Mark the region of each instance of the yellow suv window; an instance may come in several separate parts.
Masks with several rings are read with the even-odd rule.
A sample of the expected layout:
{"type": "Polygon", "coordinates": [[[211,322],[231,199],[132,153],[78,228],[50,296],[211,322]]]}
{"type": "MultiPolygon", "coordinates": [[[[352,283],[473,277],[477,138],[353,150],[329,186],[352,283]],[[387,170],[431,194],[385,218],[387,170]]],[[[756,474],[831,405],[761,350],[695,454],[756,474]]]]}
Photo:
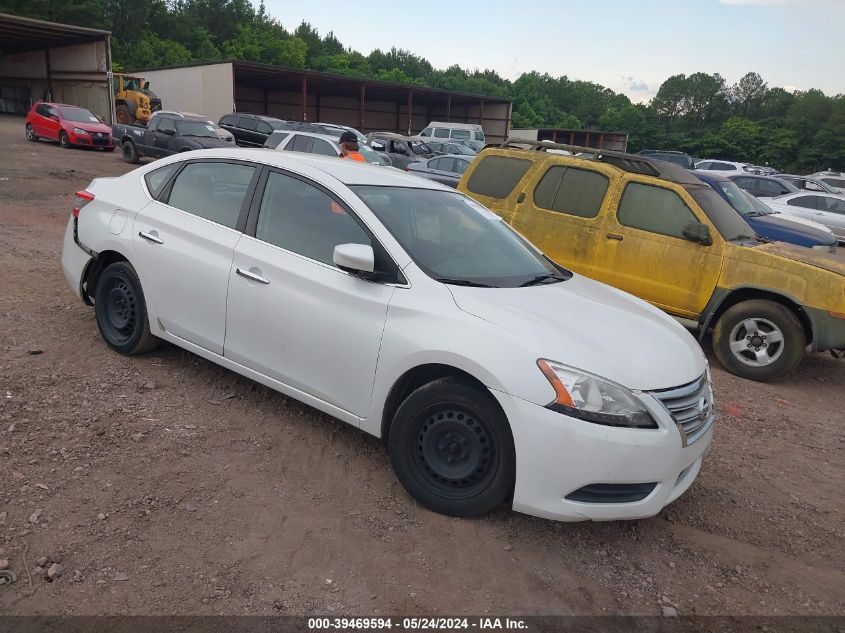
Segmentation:
{"type": "Polygon", "coordinates": [[[491,155],[482,158],[467,182],[467,188],[470,192],[480,195],[500,199],[507,198],[532,165],[532,161],[530,160],[495,155],[491,155]]]}
{"type": "Polygon", "coordinates": [[[561,166],[552,166],[544,175],[534,190],[534,202],[537,207],[586,218],[592,218],[597,217],[610,182],[606,176],[587,170],[561,166]]]}
{"type": "Polygon", "coordinates": [[[629,183],[626,188],[618,207],[617,216],[620,224],[650,232],[683,239],[683,229],[690,222],[696,222],[697,219],[678,194],[668,189],[640,183],[629,183]]]}

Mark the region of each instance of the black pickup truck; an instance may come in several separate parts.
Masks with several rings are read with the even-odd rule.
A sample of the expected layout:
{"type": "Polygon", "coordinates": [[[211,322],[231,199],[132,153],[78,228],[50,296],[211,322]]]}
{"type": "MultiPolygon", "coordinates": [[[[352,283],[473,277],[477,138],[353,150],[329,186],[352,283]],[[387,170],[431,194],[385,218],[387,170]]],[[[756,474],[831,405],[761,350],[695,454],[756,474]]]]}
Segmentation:
{"type": "Polygon", "coordinates": [[[137,164],[142,156],[160,158],[181,152],[207,148],[231,147],[232,145],[222,140],[211,125],[204,121],[160,117],[156,116],[150,122],[148,126],[117,124],[113,125],[112,134],[115,143],[121,145],[124,162],[137,164]]]}

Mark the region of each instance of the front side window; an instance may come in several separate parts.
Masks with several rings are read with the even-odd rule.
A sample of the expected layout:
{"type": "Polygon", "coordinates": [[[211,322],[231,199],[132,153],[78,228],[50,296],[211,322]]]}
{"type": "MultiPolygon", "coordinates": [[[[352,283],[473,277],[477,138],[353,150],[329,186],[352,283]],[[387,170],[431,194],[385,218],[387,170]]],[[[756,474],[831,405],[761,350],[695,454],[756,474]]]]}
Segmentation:
{"type": "Polygon", "coordinates": [[[483,131],[481,130],[476,130],[474,133],[475,137],[475,141],[476,140],[483,142],[485,141],[485,136],[483,131]]]}
{"type": "Polygon", "coordinates": [[[325,264],[334,266],[333,259],[334,249],[337,245],[351,243],[373,245],[369,235],[339,203],[321,189],[299,179],[277,172],[271,172],[268,177],[258,217],[255,237],[266,242],[325,264]]]}
{"type": "Polygon", "coordinates": [[[447,128],[435,128],[434,131],[434,137],[439,138],[449,138],[449,129],[447,128]]]}
{"type": "Polygon", "coordinates": [[[810,195],[812,196],[799,196],[791,199],[787,201],[787,205],[794,206],[812,209],[817,209],[819,205],[818,204],[819,196],[810,195]]]}
{"type": "Polygon", "coordinates": [[[536,205],[542,208],[585,218],[595,218],[599,212],[609,185],[609,179],[601,174],[587,170],[561,166],[553,166],[546,173],[536,187],[534,193],[534,200],[536,205]]]}
{"type": "Polygon", "coordinates": [[[338,153],[329,143],[322,139],[314,138],[312,147],[310,152],[317,154],[335,157],[338,157],[338,153]]]}
{"type": "Polygon", "coordinates": [[[425,137],[430,137],[432,133],[432,132],[431,128],[425,128],[420,134],[420,136],[425,137]]]}
{"type": "Polygon", "coordinates": [[[193,163],[186,165],[177,177],[171,189],[167,203],[171,206],[230,228],[235,228],[249,186],[255,172],[255,167],[247,165],[218,162],[210,163],[193,163]]]}
{"type": "Polygon", "coordinates": [[[257,128],[257,120],[253,117],[243,116],[238,117],[238,125],[243,129],[250,131],[255,131],[257,128]]]}
{"type": "Polygon", "coordinates": [[[638,183],[630,183],[626,187],[618,207],[617,216],[620,223],[625,226],[653,233],[684,239],[683,230],[688,223],[697,221],[697,219],[678,194],[673,191],[650,185],[638,183]]]}
{"type": "Polygon", "coordinates": [[[493,155],[484,157],[472,173],[467,183],[467,188],[470,192],[492,198],[501,199],[507,198],[522,179],[533,163],[528,160],[503,156],[493,155]]]}
{"type": "Polygon", "coordinates": [[[224,126],[233,126],[235,122],[235,117],[232,115],[226,115],[219,120],[219,125],[224,126]]]}
{"type": "Polygon", "coordinates": [[[357,185],[350,187],[373,212],[421,269],[431,277],[444,283],[459,285],[512,288],[537,283],[555,283],[569,278],[569,273],[561,270],[520,237],[500,218],[475,201],[458,193],[438,190],[385,186],[357,185]]]}

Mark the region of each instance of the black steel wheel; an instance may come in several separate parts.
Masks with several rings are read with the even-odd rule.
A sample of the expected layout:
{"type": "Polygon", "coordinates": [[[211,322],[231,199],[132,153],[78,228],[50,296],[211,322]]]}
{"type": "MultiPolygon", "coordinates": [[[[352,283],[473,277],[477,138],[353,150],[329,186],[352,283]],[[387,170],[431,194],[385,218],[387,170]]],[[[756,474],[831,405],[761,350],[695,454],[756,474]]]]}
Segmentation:
{"type": "Polygon", "coordinates": [[[401,483],[412,496],[429,509],[452,516],[476,516],[488,512],[503,502],[512,491],[515,474],[515,461],[513,441],[508,423],[498,404],[490,395],[457,378],[443,378],[418,388],[400,405],[390,429],[389,450],[393,466],[401,483]]]}
{"type": "Polygon", "coordinates": [[[123,160],[127,163],[136,164],[140,161],[140,157],[134,143],[130,140],[126,140],[121,145],[123,160]]]}
{"type": "Polygon", "coordinates": [[[123,354],[135,354],[150,350],[156,347],[160,340],[150,333],[144,297],[140,282],[134,269],[128,262],[117,262],[108,266],[101,274],[98,280],[95,295],[95,308],[97,324],[104,339],[111,348],[123,354]]]}

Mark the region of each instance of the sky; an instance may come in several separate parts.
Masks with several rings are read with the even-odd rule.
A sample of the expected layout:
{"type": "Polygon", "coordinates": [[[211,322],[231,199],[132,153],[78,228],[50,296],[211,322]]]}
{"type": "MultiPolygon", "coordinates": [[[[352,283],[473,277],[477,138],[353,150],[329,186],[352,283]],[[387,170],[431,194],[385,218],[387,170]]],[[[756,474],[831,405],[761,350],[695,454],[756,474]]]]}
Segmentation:
{"type": "Polygon", "coordinates": [[[638,102],[647,102],[668,76],[698,72],[720,73],[730,85],[751,70],[759,73],[769,85],[802,90],[817,88],[830,95],[845,93],[845,0],[413,0],[318,0],[314,2],[283,0],[264,0],[268,12],[291,31],[303,20],[310,22],[322,34],[332,31],[344,45],[365,54],[377,49],[402,48],[428,59],[438,69],[457,63],[465,69],[492,69],[511,80],[530,70],[599,83],[638,102]]]}

